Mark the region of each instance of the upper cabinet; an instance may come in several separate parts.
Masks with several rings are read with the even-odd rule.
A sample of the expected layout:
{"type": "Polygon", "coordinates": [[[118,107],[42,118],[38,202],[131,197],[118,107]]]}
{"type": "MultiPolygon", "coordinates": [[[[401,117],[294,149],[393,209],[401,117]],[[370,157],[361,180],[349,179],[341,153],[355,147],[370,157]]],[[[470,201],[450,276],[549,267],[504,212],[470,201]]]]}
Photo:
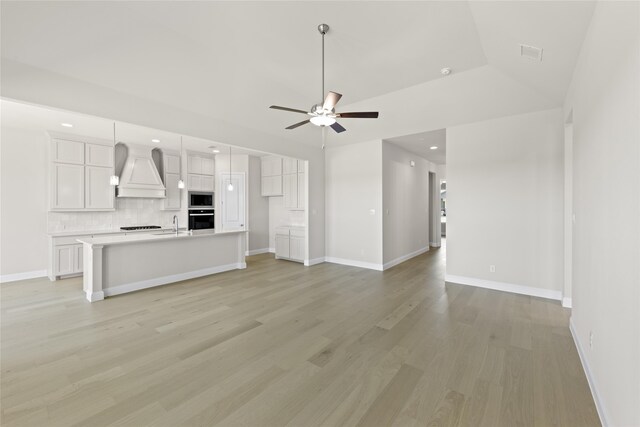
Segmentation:
{"type": "Polygon", "coordinates": [[[291,210],[305,210],[305,162],[301,160],[291,159],[284,159],[283,168],[283,194],[284,198],[283,203],[284,207],[291,210]]]}
{"type": "Polygon", "coordinates": [[[283,178],[282,174],[283,168],[283,159],[275,156],[266,156],[261,158],[261,173],[262,177],[261,196],[283,196],[283,178]]]}
{"type": "Polygon", "coordinates": [[[187,180],[187,184],[188,190],[197,191],[214,192],[215,186],[215,182],[214,178],[215,172],[214,156],[206,153],[189,152],[187,158],[187,167],[188,171],[187,180]]]}
{"type": "Polygon", "coordinates": [[[163,201],[162,210],[180,210],[181,206],[181,190],[178,186],[178,182],[181,178],[181,155],[177,152],[162,150],[162,177],[166,192],[166,197],[163,201]]]}
{"type": "Polygon", "coordinates": [[[76,141],[72,138],[59,138],[53,137],[51,141],[51,155],[50,170],[51,178],[50,201],[50,209],[56,211],[91,211],[114,210],[114,187],[110,185],[110,176],[114,174],[114,153],[113,146],[108,142],[96,141],[88,142],[79,137],[76,141]]]}

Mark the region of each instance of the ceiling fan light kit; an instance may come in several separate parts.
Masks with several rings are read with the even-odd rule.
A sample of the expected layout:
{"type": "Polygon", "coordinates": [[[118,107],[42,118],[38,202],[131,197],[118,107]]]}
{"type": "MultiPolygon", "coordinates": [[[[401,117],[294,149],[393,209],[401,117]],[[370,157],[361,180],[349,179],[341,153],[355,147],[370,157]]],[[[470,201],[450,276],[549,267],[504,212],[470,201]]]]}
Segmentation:
{"type": "Polygon", "coordinates": [[[317,28],[322,37],[322,95],[325,100],[321,103],[313,105],[308,112],[304,110],[274,105],[270,106],[271,109],[275,109],[303,114],[311,116],[310,118],[286,127],[287,130],[291,130],[309,123],[322,127],[331,127],[335,132],[340,133],[347,130],[337,122],[337,118],[378,118],[379,112],[360,112],[336,113],[335,108],[337,102],[341,99],[342,95],[336,92],[329,91],[325,97],[325,88],[324,45],[324,37],[328,32],[330,27],[326,24],[320,24],[317,28]]]}

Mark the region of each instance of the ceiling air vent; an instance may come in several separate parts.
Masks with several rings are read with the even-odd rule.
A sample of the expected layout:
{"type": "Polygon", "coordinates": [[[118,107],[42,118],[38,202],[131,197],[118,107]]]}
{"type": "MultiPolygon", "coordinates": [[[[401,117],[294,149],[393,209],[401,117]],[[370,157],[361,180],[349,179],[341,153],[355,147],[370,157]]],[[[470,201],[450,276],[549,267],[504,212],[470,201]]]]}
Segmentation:
{"type": "Polygon", "coordinates": [[[532,61],[542,61],[542,53],[544,49],[528,45],[521,44],[520,49],[521,57],[525,58],[532,61]]]}

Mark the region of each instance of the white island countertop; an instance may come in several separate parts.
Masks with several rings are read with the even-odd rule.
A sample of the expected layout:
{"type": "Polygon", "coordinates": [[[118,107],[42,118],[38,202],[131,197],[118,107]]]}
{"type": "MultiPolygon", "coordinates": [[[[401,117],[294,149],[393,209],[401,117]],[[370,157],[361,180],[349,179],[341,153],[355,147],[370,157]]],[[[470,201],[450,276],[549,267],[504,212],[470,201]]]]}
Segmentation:
{"type": "Polygon", "coordinates": [[[248,230],[227,231],[219,232],[198,232],[193,234],[186,230],[180,230],[177,235],[173,232],[159,230],[158,233],[142,233],[123,235],[111,235],[88,238],[83,238],[77,239],[78,242],[92,246],[97,245],[102,246],[128,244],[155,241],[168,240],[194,239],[240,233],[244,233],[248,230]]]}

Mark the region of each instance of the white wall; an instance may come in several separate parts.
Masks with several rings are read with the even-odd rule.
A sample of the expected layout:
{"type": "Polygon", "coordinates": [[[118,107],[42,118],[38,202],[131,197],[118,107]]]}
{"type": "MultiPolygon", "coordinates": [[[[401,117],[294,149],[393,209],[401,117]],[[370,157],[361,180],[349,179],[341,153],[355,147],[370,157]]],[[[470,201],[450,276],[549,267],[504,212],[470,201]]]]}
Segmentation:
{"type": "Polygon", "coordinates": [[[372,268],[382,269],[383,259],[382,218],[382,140],[376,140],[329,149],[325,150],[326,206],[326,239],[327,259],[372,268]]]}
{"type": "Polygon", "coordinates": [[[573,115],[573,205],[575,220],[573,231],[572,324],[577,345],[582,351],[583,360],[603,423],[613,426],[640,426],[640,117],[640,4],[636,2],[598,2],[576,68],[565,106],[565,115],[573,115]],[[593,332],[593,348],[589,346],[589,333],[593,332]]]}
{"type": "Polygon", "coordinates": [[[248,193],[248,224],[249,228],[248,239],[248,250],[253,251],[265,249],[269,249],[269,203],[267,198],[261,196],[261,161],[259,157],[253,156],[249,156],[248,193]]]}
{"type": "Polygon", "coordinates": [[[49,182],[46,165],[47,159],[47,145],[48,137],[43,132],[9,128],[2,126],[0,135],[1,199],[0,216],[0,272],[3,280],[8,279],[7,275],[33,272],[45,274],[47,266],[47,209],[48,197],[47,186],[49,182]]]}
{"type": "Polygon", "coordinates": [[[454,282],[460,280],[451,276],[496,282],[527,287],[543,296],[560,298],[563,287],[563,225],[562,220],[563,198],[563,122],[561,109],[545,111],[501,118],[447,129],[447,279],[454,282]],[[489,273],[489,265],[495,265],[495,273],[489,273]]]}
{"type": "Polygon", "coordinates": [[[429,250],[429,171],[435,171],[435,166],[426,160],[395,145],[383,141],[382,145],[383,215],[383,262],[386,267],[395,260],[400,261],[417,252],[423,252],[429,250]],[[415,161],[415,166],[411,168],[410,161],[415,161]]]}

